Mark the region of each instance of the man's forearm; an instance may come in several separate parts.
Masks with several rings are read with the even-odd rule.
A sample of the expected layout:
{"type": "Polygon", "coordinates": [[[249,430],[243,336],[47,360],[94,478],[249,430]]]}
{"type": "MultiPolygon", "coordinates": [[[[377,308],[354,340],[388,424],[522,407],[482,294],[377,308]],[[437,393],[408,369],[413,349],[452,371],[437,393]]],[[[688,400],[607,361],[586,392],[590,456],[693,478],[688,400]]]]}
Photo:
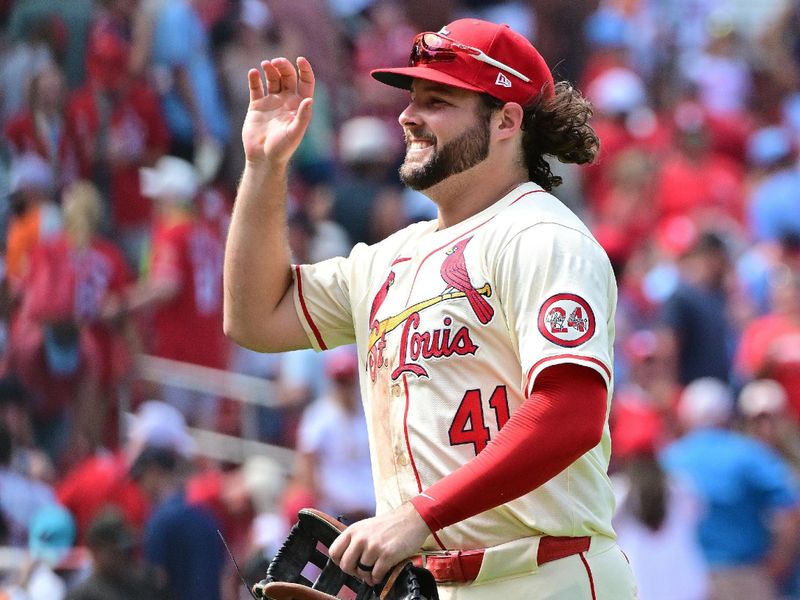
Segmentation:
{"type": "Polygon", "coordinates": [[[224,269],[224,325],[226,333],[239,344],[258,350],[270,350],[264,343],[270,332],[270,320],[281,300],[291,287],[291,263],[286,221],[287,166],[249,165],[245,168],[238,190],[226,245],[224,269]]]}
{"type": "Polygon", "coordinates": [[[487,446],[476,457],[410,500],[433,532],[515,499],[547,482],[599,443],[603,434],[607,404],[607,387],[601,376],[590,368],[574,364],[560,364],[545,369],[537,379],[532,393],[487,446]]]}
{"type": "Polygon", "coordinates": [[[311,120],[313,100],[314,76],[310,64],[302,57],[297,59],[297,70],[286,58],[261,61],[262,72],[252,68],[248,72],[250,102],[242,129],[242,142],[247,161],[237,195],[227,242],[224,269],[224,330],[228,336],[241,345],[255,350],[274,352],[310,347],[311,343],[294,308],[292,280],[286,216],[286,200],[289,161],[299,145],[311,120]],[[262,71],[267,83],[267,90],[263,86],[262,71]]]}

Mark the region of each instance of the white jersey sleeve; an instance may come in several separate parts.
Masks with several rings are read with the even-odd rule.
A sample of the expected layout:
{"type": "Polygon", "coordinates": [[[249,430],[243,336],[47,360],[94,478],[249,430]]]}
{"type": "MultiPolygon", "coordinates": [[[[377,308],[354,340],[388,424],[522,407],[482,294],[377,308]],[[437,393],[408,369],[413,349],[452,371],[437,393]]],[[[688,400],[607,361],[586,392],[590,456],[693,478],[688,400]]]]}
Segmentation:
{"type": "MultiPolygon", "coordinates": [[[[297,265],[293,266],[295,308],[312,346],[316,350],[325,350],[355,342],[369,330],[368,316],[370,312],[370,306],[366,304],[372,299],[369,294],[386,276],[386,262],[395,259],[399,251],[413,245],[421,232],[431,226],[424,223],[416,223],[371,246],[361,243],[354,246],[348,257],[337,257],[313,264],[297,265]]],[[[365,340],[361,338],[359,345],[362,351],[365,340]]]]}
{"type": "Polygon", "coordinates": [[[544,368],[560,363],[577,363],[597,370],[611,390],[612,344],[614,337],[614,313],[616,301],[616,284],[608,258],[597,242],[583,230],[565,224],[544,221],[522,230],[512,237],[502,250],[497,261],[495,277],[500,303],[504,310],[512,343],[519,355],[523,374],[523,393],[529,394],[535,379],[544,368]]]}
{"type": "Polygon", "coordinates": [[[320,351],[355,342],[355,338],[351,305],[351,273],[352,267],[351,257],[337,257],[311,265],[297,265],[293,266],[295,308],[313,348],[320,351]]]}

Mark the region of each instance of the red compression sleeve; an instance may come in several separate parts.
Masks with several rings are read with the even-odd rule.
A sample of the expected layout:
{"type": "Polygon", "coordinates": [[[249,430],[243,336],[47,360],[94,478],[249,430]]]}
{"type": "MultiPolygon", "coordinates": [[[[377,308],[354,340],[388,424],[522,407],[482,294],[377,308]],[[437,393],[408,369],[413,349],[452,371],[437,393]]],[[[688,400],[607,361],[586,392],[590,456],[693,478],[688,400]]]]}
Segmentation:
{"type": "Polygon", "coordinates": [[[432,531],[436,531],[524,495],[551,479],[600,442],[605,423],[607,404],[607,389],[602,376],[590,368],[574,364],[563,364],[547,368],[538,376],[531,394],[511,417],[496,437],[474,458],[411,500],[416,509],[432,531]]]}

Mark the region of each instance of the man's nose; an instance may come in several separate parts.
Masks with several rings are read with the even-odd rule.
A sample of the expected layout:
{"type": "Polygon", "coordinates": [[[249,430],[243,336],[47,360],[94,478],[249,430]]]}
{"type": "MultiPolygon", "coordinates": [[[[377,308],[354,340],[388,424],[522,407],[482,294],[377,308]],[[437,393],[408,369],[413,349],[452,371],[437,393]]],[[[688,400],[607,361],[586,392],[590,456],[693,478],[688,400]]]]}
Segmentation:
{"type": "Polygon", "coordinates": [[[412,101],[407,106],[399,115],[398,120],[401,126],[405,128],[419,126],[421,122],[414,102],[412,101]]]}

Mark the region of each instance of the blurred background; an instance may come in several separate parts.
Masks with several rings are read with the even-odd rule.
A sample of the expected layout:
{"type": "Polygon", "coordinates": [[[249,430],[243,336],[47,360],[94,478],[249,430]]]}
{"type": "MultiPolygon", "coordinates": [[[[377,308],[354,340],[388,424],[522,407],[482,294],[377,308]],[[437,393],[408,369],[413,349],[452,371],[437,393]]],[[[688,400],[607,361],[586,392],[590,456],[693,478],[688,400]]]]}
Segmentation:
{"type": "Polygon", "coordinates": [[[0,599],[248,597],[218,537],[221,530],[249,585],[263,577],[265,566],[302,506],[316,506],[350,521],[372,515],[374,500],[353,348],[260,355],[234,346],[222,336],[222,259],[227,223],[244,159],[239,134],[248,103],[247,70],[266,58],[307,56],[318,78],[313,122],[291,166],[289,233],[295,263],[308,263],[347,253],[356,242],[375,242],[414,221],[435,218],[435,207],[423,195],[401,187],[396,173],[404,152],[398,118],[408,94],[372,81],[370,68],[406,65],[413,35],[467,15],[508,24],[531,39],[560,79],[570,80],[593,102],[601,149],[597,164],[583,168],[554,164],[564,183],[555,194],[585,220],[610,256],[619,284],[612,434],[612,479],[618,495],[617,530],[647,600],[800,598],[800,522],[797,483],[800,455],[800,4],[798,0],[262,0],[0,0],[0,251],[0,599]]]}

